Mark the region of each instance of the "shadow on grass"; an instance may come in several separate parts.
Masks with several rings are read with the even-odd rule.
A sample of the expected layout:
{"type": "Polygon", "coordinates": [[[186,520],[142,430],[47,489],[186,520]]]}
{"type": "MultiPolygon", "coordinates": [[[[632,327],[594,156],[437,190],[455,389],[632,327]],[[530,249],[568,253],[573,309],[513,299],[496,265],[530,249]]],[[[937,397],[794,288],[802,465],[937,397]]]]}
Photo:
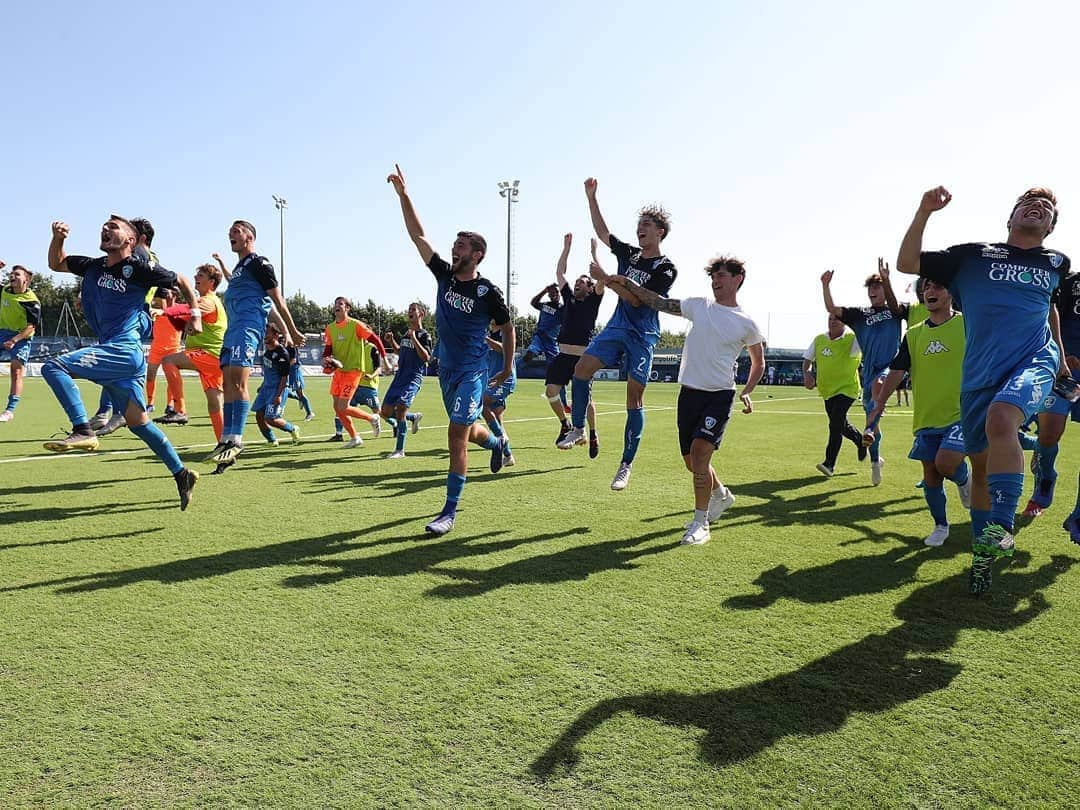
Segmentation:
{"type": "MultiPolygon", "coordinates": [[[[903,623],[886,633],[871,635],[791,672],[751,685],[696,694],[673,692],[651,692],[604,700],[586,711],[530,765],[532,772],[545,780],[567,773],[579,759],[578,743],[610,718],[626,712],[673,726],[701,728],[705,733],[700,743],[702,760],[719,767],[745,760],[788,736],[825,734],[840,728],[853,713],[881,712],[947,687],[961,671],[961,665],[931,657],[950,650],[962,630],[1006,632],[1031,621],[1050,607],[1040,590],[1047,587],[1077,561],[1058,555],[1040,569],[1023,574],[1012,569],[998,576],[990,600],[973,600],[967,593],[966,573],[914,590],[893,612],[903,623]]],[[[1018,554],[1014,569],[1026,564],[1028,555],[1018,554]]]]}
{"type": "Polygon", "coordinates": [[[159,512],[164,507],[176,507],[176,501],[159,500],[134,504],[106,504],[86,506],[58,507],[17,510],[5,510],[3,516],[3,525],[8,526],[13,524],[46,521],[59,521],[71,519],[81,519],[111,515],[119,515],[140,512],[159,512]]]}
{"type": "Polygon", "coordinates": [[[24,549],[37,547],[69,544],[79,542],[98,542],[106,540],[129,538],[157,532],[157,528],[150,528],[114,534],[71,538],[21,543],[15,543],[0,545],[0,551],[14,549],[24,549]]]}
{"type": "Polygon", "coordinates": [[[854,596],[884,592],[914,581],[919,568],[926,562],[954,557],[959,554],[970,554],[970,524],[954,524],[951,539],[938,548],[909,544],[891,548],[881,553],[836,560],[826,564],[791,572],[784,564],[762,572],[753,583],[762,589],[761,593],[732,596],[723,603],[725,607],[743,610],[764,608],[783,598],[809,603],[828,603],[854,596]]]}
{"type": "Polygon", "coordinates": [[[130,479],[113,479],[109,480],[76,481],[63,483],[50,483],[19,486],[0,486],[0,497],[11,495],[35,495],[39,494],[54,495],[60,492],[70,490],[77,490],[81,491],[120,484],[130,485],[130,479]]]}
{"type": "MultiPolygon", "coordinates": [[[[357,497],[394,497],[422,492],[446,483],[446,472],[433,473],[401,470],[390,474],[383,473],[343,474],[313,479],[307,479],[303,482],[311,487],[304,494],[318,494],[354,490],[357,497]],[[373,495],[373,490],[386,494],[373,495]]],[[[511,481],[527,477],[557,473],[579,469],[574,467],[559,467],[561,468],[522,470],[515,468],[495,474],[486,471],[473,473],[468,478],[469,484],[482,483],[496,479],[511,481]]],[[[342,502],[350,498],[339,498],[342,502]]]]}

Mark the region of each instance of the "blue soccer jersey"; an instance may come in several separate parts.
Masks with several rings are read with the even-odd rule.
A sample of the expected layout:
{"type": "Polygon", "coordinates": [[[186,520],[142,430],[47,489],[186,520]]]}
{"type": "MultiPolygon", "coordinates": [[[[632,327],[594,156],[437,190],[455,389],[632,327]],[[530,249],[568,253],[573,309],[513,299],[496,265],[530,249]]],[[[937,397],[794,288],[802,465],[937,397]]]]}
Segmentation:
{"type": "Polygon", "coordinates": [[[176,282],[176,274],[157,265],[152,265],[133,255],[111,266],[106,265],[107,257],[66,256],[67,270],[82,278],[81,291],[83,312],[87,322],[101,343],[118,342],[140,342],[149,320],[146,305],[148,291],[158,286],[173,287],[176,282]]]}
{"type": "Polygon", "coordinates": [[[1059,289],[1059,296],[1057,300],[1057,305],[1061,327],[1063,348],[1067,355],[1080,357],[1080,273],[1070,273],[1063,280],[1059,289]]]}
{"type": "Polygon", "coordinates": [[[552,356],[557,353],[557,344],[562,322],[563,304],[561,299],[558,304],[553,304],[548,301],[544,301],[538,306],[539,313],[535,336],[545,348],[545,352],[551,352],[552,356]]]}
{"type": "MultiPolygon", "coordinates": [[[[618,259],[617,275],[627,277],[649,290],[663,296],[667,295],[677,276],[675,265],[665,256],[643,259],[641,249],[632,247],[610,234],[609,239],[610,250],[618,259]]],[[[647,306],[634,307],[620,298],[606,328],[626,329],[636,333],[649,346],[654,346],[660,337],[659,312],[647,306]]]]}
{"type": "Polygon", "coordinates": [[[421,359],[416,349],[416,343],[424,348],[430,356],[432,343],[429,333],[425,330],[421,329],[415,332],[415,342],[407,333],[399,343],[398,366],[395,378],[408,379],[422,377],[426,369],[427,363],[421,359]]]}
{"type": "Polygon", "coordinates": [[[437,281],[436,322],[439,336],[438,353],[440,376],[453,372],[483,372],[487,367],[488,348],[484,339],[491,321],[500,326],[509,322],[510,316],[500,290],[488,280],[479,276],[471,280],[461,281],[454,277],[451,266],[436,253],[427,264],[437,281]]]}
{"type": "Polygon", "coordinates": [[[283,378],[287,379],[290,372],[291,362],[288,351],[284,346],[278,345],[276,348],[265,350],[261,361],[263,380],[260,386],[260,390],[264,389],[275,393],[283,378]]]}
{"type": "Polygon", "coordinates": [[[228,318],[229,330],[237,332],[252,328],[257,329],[261,333],[265,326],[267,317],[271,307],[271,301],[266,292],[278,286],[273,265],[264,257],[253,253],[238,262],[228,283],[228,287],[224,297],[224,304],[228,318]]]}
{"type": "Polygon", "coordinates": [[[842,308],[840,320],[851,328],[855,335],[863,354],[861,373],[861,384],[865,391],[881,373],[889,367],[889,363],[896,355],[900,345],[902,329],[902,321],[908,317],[908,306],[902,303],[896,313],[885,307],[842,308]]]}
{"type": "Polygon", "coordinates": [[[1070,259],[1060,252],[1042,247],[1023,249],[1001,243],[973,243],[949,247],[943,251],[922,252],[920,275],[946,286],[963,298],[966,344],[962,388],[965,392],[1000,386],[1013,370],[1047,350],[1056,356],[1057,352],[1048,324],[1049,307],[1070,267],[1070,259]]]}

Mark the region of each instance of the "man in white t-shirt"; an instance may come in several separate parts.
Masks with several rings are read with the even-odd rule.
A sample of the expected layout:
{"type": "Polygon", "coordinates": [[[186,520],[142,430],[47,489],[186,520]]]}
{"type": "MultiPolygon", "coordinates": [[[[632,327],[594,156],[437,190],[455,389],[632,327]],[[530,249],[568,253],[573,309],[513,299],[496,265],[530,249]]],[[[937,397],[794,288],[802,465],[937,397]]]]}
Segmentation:
{"type": "Polygon", "coordinates": [[[735,257],[721,256],[709,261],[705,269],[711,280],[713,300],[704,298],[670,299],[646,289],[625,276],[607,276],[595,261],[590,268],[593,277],[609,285],[624,285],[646,305],[659,311],[682,316],[693,322],[685,341],[679,373],[680,390],[677,413],[680,447],[684,462],[693,475],[695,498],[694,518],[687,526],[681,542],[687,545],[703,545],[711,539],[709,525],[734,503],[734,495],[721,482],[711,464],[712,455],[722,440],[735,395],[734,365],[745,346],[752,362],[749,377],[740,395],[744,413],[752,413],[751,394],[764,371],[764,337],[755,322],[738,307],[736,296],[745,279],[745,265],[735,257]]]}

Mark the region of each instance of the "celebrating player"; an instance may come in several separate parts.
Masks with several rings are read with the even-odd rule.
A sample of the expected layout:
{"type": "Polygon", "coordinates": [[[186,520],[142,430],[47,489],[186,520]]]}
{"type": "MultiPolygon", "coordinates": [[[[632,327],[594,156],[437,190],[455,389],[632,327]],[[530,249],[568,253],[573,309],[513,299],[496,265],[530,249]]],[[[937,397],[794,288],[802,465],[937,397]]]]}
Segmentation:
{"type": "Polygon", "coordinates": [[[359,418],[369,422],[376,438],[381,432],[377,386],[378,367],[372,357],[372,347],[377,353],[383,366],[386,361],[385,347],[379,337],[363,322],[348,315],[350,303],[347,298],[340,296],[334,299],[333,309],[335,320],[326,327],[323,357],[325,369],[333,373],[330,391],[336,416],[335,426],[343,426],[350,436],[345,448],[362,447],[363,441],[353,425],[352,418],[359,418]],[[370,408],[374,413],[365,413],[358,408],[362,404],[370,408]]]}
{"type": "Polygon", "coordinates": [[[874,441],[872,428],[895,388],[909,375],[915,395],[913,423],[914,443],[908,457],[922,462],[923,471],[922,490],[936,527],[923,541],[928,546],[942,546],[950,533],[943,480],[947,478],[957,485],[962,505],[968,509],[971,505],[971,483],[968,466],[964,459],[963,431],[960,421],[960,393],[965,344],[963,316],[952,311],[952,299],[947,288],[927,279],[924,300],[930,316],[908,329],[897,355],[890,363],[890,371],[879,391],[873,409],[867,416],[867,434],[864,439],[867,443],[874,441]]]}
{"type": "Polygon", "coordinates": [[[261,359],[263,378],[252,406],[260,432],[271,446],[278,447],[278,441],[270,427],[276,427],[289,433],[295,445],[300,439],[300,432],[296,426],[284,419],[284,407],[288,398],[285,393],[288,383],[290,360],[286,347],[281,342],[283,336],[276,325],[271,323],[267,326],[264,342],[264,352],[261,359]]]}
{"type": "Polygon", "coordinates": [[[174,314],[169,314],[169,310],[177,304],[176,290],[169,288],[158,288],[154,299],[155,307],[151,309],[153,335],[148,357],[146,392],[148,411],[153,409],[158,369],[163,368],[167,383],[168,403],[165,414],[170,417],[168,424],[187,424],[187,419],[182,377],[178,368],[171,364],[163,364],[164,357],[180,352],[183,331],[187,319],[174,314]]]}
{"type": "MultiPolygon", "coordinates": [[[[45,362],[42,374],[72,422],[72,432],[64,439],[45,442],[45,448],[57,453],[76,450],[93,451],[99,444],[92,432],[74,378],[88,379],[106,387],[115,406],[122,408],[129,428],[164,462],[176,480],[182,510],[187,509],[198,474],[185,468],[166,436],[147,418],[144,394],[146,363],[140,338],[149,321],[145,309],[145,296],[153,287],[178,285],[189,300],[195,300],[195,293],[188,279],[131,255],[136,242],[136,229],[126,220],[114,214],[102,227],[100,247],[106,255],[95,259],[83,256],[68,256],[63,248],[70,229],[64,222],[53,222],[48,265],[55,272],[70,272],[82,278],[81,290],[84,315],[100,341],[97,345],[69,352],[45,362]]],[[[196,314],[192,326],[197,331],[200,327],[200,317],[196,314]]]]}
{"type": "MultiPolygon", "coordinates": [[[[516,388],[517,376],[514,367],[509,377],[500,381],[499,375],[504,365],[504,353],[501,340],[503,331],[496,328],[489,333],[486,339],[488,347],[488,386],[484,389],[482,413],[489,430],[502,441],[503,447],[502,467],[514,466],[516,462],[512,454],[509,437],[502,423],[502,418],[507,406],[507,401],[516,388]]],[[[493,467],[491,472],[498,472],[497,468],[493,467]]]]}
{"type": "Polygon", "coordinates": [[[290,361],[290,368],[286,393],[288,397],[295,398],[305,413],[305,421],[311,421],[315,415],[309,400],[305,392],[305,379],[297,348],[289,344],[286,348],[290,361]]]}
{"type": "Polygon", "coordinates": [[[540,356],[549,363],[558,352],[557,342],[561,326],[563,302],[560,297],[559,288],[556,284],[551,284],[536,294],[530,302],[530,306],[539,312],[536,330],[527,350],[521,359],[526,362],[540,356]],[[543,300],[545,293],[548,298],[543,300]]]}
{"type": "MultiPolygon", "coordinates": [[[[629,482],[632,466],[643,432],[645,420],[643,397],[651,369],[653,350],[660,337],[659,315],[650,307],[641,307],[642,299],[635,295],[630,286],[623,284],[612,289],[619,298],[614,314],[602,332],[592,340],[575,367],[572,389],[572,429],[557,446],[561,449],[569,449],[582,441],[592,378],[599,369],[625,358],[628,375],[626,393],[627,418],[624,436],[624,453],[610,488],[617,491],[625,489],[629,482]]],[[[597,202],[597,181],[591,177],[584,182],[593,226],[599,240],[609,247],[618,260],[617,275],[631,280],[662,297],[668,293],[677,275],[675,265],[659,251],[661,243],[671,231],[669,214],[658,205],[641,208],[637,225],[638,248],[634,248],[610,234],[597,202]]]]}
{"type": "Polygon", "coordinates": [[[437,282],[436,322],[439,336],[439,378],[444,404],[449,417],[448,438],[450,457],[446,502],[438,516],[427,525],[426,531],[442,536],[453,528],[468,469],[468,442],[473,442],[491,451],[491,470],[496,473],[502,466],[504,443],[476,422],[480,413],[482,396],[488,380],[486,333],[491,320],[499,327],[503,336],[504,368],[492,379],[497,385],[509,378],[513,370],[515,333],[506,304],[498,288],[478,273],[478,265],[486,255],[486,240],[476,232],[462,231],[458,233],[451,250],[451,264],[439,256],[426,237],[408,194],[401,169],[395,165],[395,171],[388,178],[398,196],[408,234],[437,282]]]}
{"type": "Polygon", "coordinates": [[[1060,355],[1060,326],[1055,308],[1049,305],[1070,265],[1067,255],[1042,246],[1057,221],[1056,198],[1048,188],[1030,188],[1018,198],[1009,217],[1007,242],[957,245],[942,251],[922,252],[923,233],[931,215],[947,206],[953,197],[943,186],[926,191],[901,244],[897,265],[901,272],[917,274],[947,287],[962,299],[966,342],[960,408],[965,448],[972,462],[972,527],[975,534],[969,590],[977,596],[991,588],[993,559],[1014,554],[1013,521],[1023,486],[1023,458],[1017,430],[1036,412],[1058,376],[1070,375],[1060,355]]]}
{"type": "Polygon", "coordinates": [[[764,370],[764,338],[755,322],[737,305],[737,293],[745,280],[745,264],[735,257],[721,256],[709,261],[704,270],[710,276],[713,298],[668,299],[644,287],[628,275],[606,276],[596,261],[590,267],[593,278],[604,281],[614,289],[624,286],[648,307],[687,318],[692,325],[685,342],[679,373],[680,389],[677,414],[680,448],[686,466],[693,476],[695,499],[694,516],[681,540],[684,545],[702,545],[710,540],[710,524],[735,502],[735,497],[721,482],[711,464],[712,455],[721,443],[731,411],[735,393],[734,370],[736,361],[745,347],[752,361],[749,378],[740,395],[744,414],[753,412],[751,394],[764,370]]]}
{"type": "Polygon", "coordinates": [[[408,410],[422,385],[425,369],[431,358],[432,339],[422,324],[426,309],[421,303],[411,303],[407,312],[409,327],[399,344],[392,332],[388,331],[383,342],[399,354],[396,375],[386,393],[380,413],[393,427],[396,440],[395,450],[387,457],[394,459],[405,458],[406,435],[410,427],[414,435],[418,430],[423,416],[423,412],[412,412],[408,410]]]}
{"type": "Polygon", "coordinates": [[[854,333],[846,331],[844,324],[831,312],[828,317],[828,331],[817,336],[803,355],[804,386],[810,391],[816,387],[823,400],[829,423],[829,433],[824,459],[816,468],[828,478],[834,474],[836,462],[844,436],[856,443],[858,460],[863,461],[867,452],[862,443],[862,434],[848,420],[847,414],[859,393],[858,369],[861,357],[861,349],[854,333]]]}
{"type": "MultiPolygon", "coordinates": [[[[30,288],[33,273],[21,265],[15,265],[9,274],[6,285],[0,291],[0,355],[6,354],[10,362],[11,384],[6,408],[0,414],[0,422],[11,422],[22,394],[26,364],[29,360],[32,339],[40,322],[41,306],[36,295],[30,288]]],[[[0,270],[6,265],[0,261],[0,270]]]]}
{"type": "MultiPolygon", "coordinates": [[[[908,306],[897,302],[890,283],[888,263],[878,258],[878,273],[868,277],[864,282],[871,306],[855,308],[835,306],[830,287],[834,271],[826,271],[821,277],[824,303],[827,311],[852,328],[862,350],[862,399],[865,412],[871,411],[888,369],[888,363],[897,353],[902,331],[902,320],[908,317],[908,306]]],[[[871,483],[875,486],[881,484],[883,461],[880,457],[881,430],[876,422],[874,426],[875,439],[869,448],[871,464],[871,483]]]]}

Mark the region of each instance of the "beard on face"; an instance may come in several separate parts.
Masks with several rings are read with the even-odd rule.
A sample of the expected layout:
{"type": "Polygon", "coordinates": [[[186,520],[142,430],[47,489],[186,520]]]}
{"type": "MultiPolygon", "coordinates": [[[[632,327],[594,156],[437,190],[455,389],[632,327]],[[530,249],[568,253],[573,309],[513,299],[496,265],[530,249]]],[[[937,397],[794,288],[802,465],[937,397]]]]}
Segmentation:
{"type": "Polygon", "coordinates": [[[468,272],[475,267],[475,262],[471,259],[471,255],[466,255],[458,258],[451,268],[454,273],[468,272]]]}

